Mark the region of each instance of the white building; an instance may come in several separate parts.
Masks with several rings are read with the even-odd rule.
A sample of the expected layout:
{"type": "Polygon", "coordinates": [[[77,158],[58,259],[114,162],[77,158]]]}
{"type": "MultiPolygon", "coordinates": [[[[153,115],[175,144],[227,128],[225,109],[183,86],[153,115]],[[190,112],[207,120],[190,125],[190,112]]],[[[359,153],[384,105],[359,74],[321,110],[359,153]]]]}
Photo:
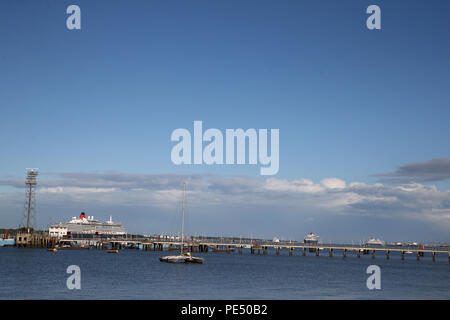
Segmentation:
{"type": "Polygon", "coordinates": [[[68,230],[67,226],[65,226],[62,224],[57,224],[49,227],[49,235],[55,237],[61,238],[67,235],[68,230]]]}

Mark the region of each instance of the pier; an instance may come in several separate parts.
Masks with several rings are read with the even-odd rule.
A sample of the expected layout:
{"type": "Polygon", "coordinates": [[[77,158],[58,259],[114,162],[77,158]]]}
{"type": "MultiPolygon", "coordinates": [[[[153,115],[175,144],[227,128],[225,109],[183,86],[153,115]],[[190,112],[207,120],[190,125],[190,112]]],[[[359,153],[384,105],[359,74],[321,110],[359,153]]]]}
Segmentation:
{"type": "MultiPolygon", "coordinates": [[[[284,253],[289,256],[297,255],[302,256],[312,255],[317,257],[324,256],[331,258],[341,258],[346,259],[350,256],[360,259],[362,255],[366,255],[373,259],[382,258],[390,260],[393,253],[397,253],[399,259],[404,260],[407,254],[414,256],[417,261],[429,256],[433,263],[445,256],[450,263],[450,245],[438,246],[434,245],[416,246],[380,245],[374,246],[346,244],[327,244],[323,243],[311,244],[290,241],[286,242],[275,242],[268,240],[246,241],[236,241],[236,238],[213,238],[201,239],[197,238],[184,241],[184,252],[236,253],[241,256],[245,251],[252,255],[266,255],[270,253],[278,256],[284,253]]],[[[146,237],[130,236],[122,238],[60,238],[52,237],[47,234],[38,234],[20,232],[15,235],[15,246],[23,248],[45,248],[72,249],[125,250],[130,249],[146,251],[180,251],[181,241],[164,239],[157,237],[146,237]]]]}
{"type": "MultiPolygon", "coordinates": [[[[306,256],[307,252],[318,257],[321,255],[325,255],[331,258],[340,256],[345,259],[349,253],[354,253],[355,258],[361,258],[361,255],[369,255],[373,260],[377,257],[383,257],[389,260],[393,252],[399,253],[401,260],[405,260],[405,256],[407,253],[415,256],[418,262],[426,255],[431,257],[432,261],[436,263],[436,255],[441,254],[446,255],[450,263],[450,247],[403,247],[391,245],[379,246],[354,245],[342,244],[315,244],[289,243],[249,243],[217,242],[196,240],[184,242],[184,252],[223,252],[227,253],[236,252],[242,255],[244,249],[248,250],[251,255],[267,255],[269,251],[273,252],[278,256],[283,251],[287,252],[289,256],[293,256],[297,252],[302,256],[306,256]]],[[[146,239],[138,240],[129,240],[116,239],[102,241],[96,246],[97,248],[132,249],[159,251],[170,250],[179,250],[181,245],[180,241],[172,241],[150,240],[146,239]]]]}

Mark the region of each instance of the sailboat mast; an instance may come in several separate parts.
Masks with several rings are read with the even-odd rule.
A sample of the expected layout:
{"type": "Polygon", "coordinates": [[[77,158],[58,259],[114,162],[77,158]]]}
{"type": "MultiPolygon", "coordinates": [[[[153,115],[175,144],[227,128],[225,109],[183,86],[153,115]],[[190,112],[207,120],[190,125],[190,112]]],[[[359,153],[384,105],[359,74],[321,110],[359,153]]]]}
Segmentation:
{"type": "Polygon", "coordinates": [[[186,184],[187,183],[183,182],[183,192],[182,209],[182,226],[181,243],[181,250],[180,248],[181,255],[183,254],[184,244],[184,212],[185,200],[186,184]]]}

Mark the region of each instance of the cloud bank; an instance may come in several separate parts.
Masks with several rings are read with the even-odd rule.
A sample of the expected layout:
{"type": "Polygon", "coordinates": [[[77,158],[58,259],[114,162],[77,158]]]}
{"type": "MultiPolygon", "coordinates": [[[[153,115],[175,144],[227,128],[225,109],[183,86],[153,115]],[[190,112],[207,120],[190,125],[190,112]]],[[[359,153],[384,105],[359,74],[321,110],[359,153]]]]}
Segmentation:
{"type": "MultiPolygon", "coordinates": [[[[231,235],[236,229],[243,232],[253,227],[256,233],[261,230],[263,235],[291,228],[290,234],[295,233],[295,223],[299,234],[306,231],[306,227],[323,228],[318,226],[319,221],[333,221],[338,218],[349,222],[355,230],[363,228],[360,224],[379,219],[384,222],[379,226],[396,223],[401,227],[413,222],[418,226],[424,224],[431,226],[443,235],[450,227],[450,191],[439,191],[436,187],[414,182],[391,186],[379,183],[371,185],[359,182],[347,182],[338,178],[328,178],[318,182],[307,179],[292,180],[273,178],[264,179],[241,176],[154,174],[134,174],[111,172],[107,173],[65,173],[41,176],[39,180],[38,205],[45,222],[52,223],[65,220],[83,210],[90,212],[96,211],[105,216],[112,212],[135,232],[157,233],[165,231],[167,220],[177,221],[182,193],[182,182],[187,181],[187,204],[196,228],[210,234],[221,232],[231,235]]],[[[14,187],[16,191],[0,193],[2,215],[13,210],[18,211],[23,203],[23,180],[1,180],[0,185],[14,187]]],[[[409,166],[402,166],[398,172],[437,172],[429,169],[411,171],[409,166]]],[[[446,168],[443,161],[440,168],[446,168]]]]}

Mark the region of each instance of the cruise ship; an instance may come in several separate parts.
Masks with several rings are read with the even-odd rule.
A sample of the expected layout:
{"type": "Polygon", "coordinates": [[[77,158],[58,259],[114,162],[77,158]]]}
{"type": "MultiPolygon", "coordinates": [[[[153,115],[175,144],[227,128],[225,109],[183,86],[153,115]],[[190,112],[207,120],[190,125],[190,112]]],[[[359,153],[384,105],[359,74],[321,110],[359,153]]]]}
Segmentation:
{"type": "Polygon", "coordinates": [[[120,223],[112,221],[112,217],[110,217],[109,221],[103,222],[95,219],[94,216],[86,216],[84,212],[82,212],[78,218],[73,216],[71,221],[64,223],[60,223],[49,226],[49,235],[60,238],[105,238],[122,237],[126,235],[126,232],[124,228],[120,223]]]}
{"type": "MultiPolygon", "coordinates": [[[[313,245],[317,245],[319,241],[319,236],[311,232],[311,233],[306,235],[304,238],[304,243],[307,244],[313,245]]],[[[309,252],[317,252],[315,251],[320,249],[316,248],[309,248],[309,252]]]]}
{"type": "Polygon", "coordinates": [[[319,238],[319,236],[314,234],[311,231],[311,233],[305,236],[304,239],[304,243],[307,244],[318,244],[319,238]]]}

